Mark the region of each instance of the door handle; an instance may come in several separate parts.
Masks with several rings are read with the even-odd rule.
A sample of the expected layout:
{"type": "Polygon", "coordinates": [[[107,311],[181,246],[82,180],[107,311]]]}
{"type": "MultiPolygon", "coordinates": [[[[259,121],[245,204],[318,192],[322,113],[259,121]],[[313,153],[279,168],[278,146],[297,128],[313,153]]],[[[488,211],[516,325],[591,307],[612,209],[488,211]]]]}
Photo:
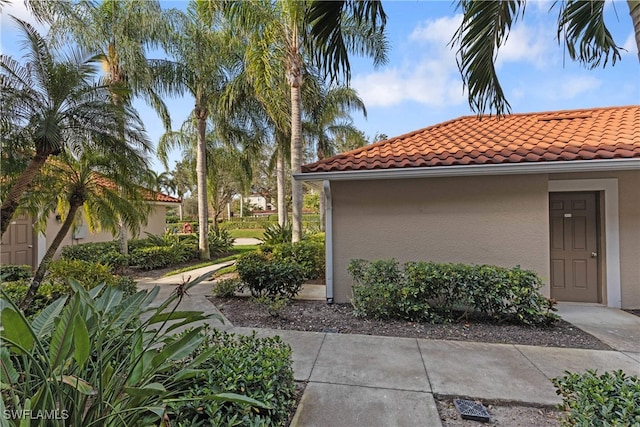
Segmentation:
{"type": "Polygon", "coordinates": [[[596,258],[597,257],[597,253],[595,252],[591,252],[591,256],[592,258],[596,258]]]}
{"type": "Polygon", "coordinates": [[[28,245],[28,248],[33,248],[33,245],[28,245]]]}

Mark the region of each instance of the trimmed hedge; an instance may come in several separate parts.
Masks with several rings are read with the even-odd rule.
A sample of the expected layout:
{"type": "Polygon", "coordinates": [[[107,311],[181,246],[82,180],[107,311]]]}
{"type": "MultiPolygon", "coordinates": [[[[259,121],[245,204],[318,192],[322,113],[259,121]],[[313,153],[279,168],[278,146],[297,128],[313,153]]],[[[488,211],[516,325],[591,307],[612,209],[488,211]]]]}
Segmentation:
{"type": "Polygon", "coordinates": [[[543,283],[535,273],[517,267],[510,269],[487,265],[446,264],[423,262],[408,262],[401,266],[395,259],[371,261],[358,259],[351,261],[348,270],[354,280],[352,304],[356,315],[378,318],[395,318],[413,321],[427,321],[440,322],[466,316],[473,312],[480,313],[500,322],[511,322],[532,325],[550,324],[559,318],[554,313],[553,302],[537,292],[543,283]]]}
{"type": "Polygon", "coordinates": [[[312,280],[324,278],[325,272],[325,256],[324,233],[319,233],[310,236],[296,243],[282,243],[273,245],[265,244],[260,246],[261,253],[272,254],[274,262],[289,262],[294,263],[301,267],[303,272],[304,280],[312,280]]]}
{"type": "Polygon", "coordinates": [[[586,373],[579,374],[568,372],[563,376],[552,380],[558,395],[562,396],[563,403],[557,406],[561,410],[566,411],[566,415],[561,420],[561,426],[588,426],[592,427],[609,426],[640,426],[640,381],[637,376],[627,376],[621,369],[612,373],[608,372],[598,376],[596,371],[589,369],[586,373]]]}
{"type": "Polygon", "coordinates": [[[250,252],[240,257],[235,265],[241,280],[247,285],[253,297],[259,297],[263,296],[270,297],[283,296],[289,298],[293,298],[301,290],[304,279],[304,273],[301,267],[294,263],[286,261],[275,260],[271,254],[266,254],[259,252],[250,252]]]}
{"type": "Polygon", "coordinates": [[[292,367],[291,348],[277,336],[268,338],[257,338],[255,332],[250,336],[235,335],[215,330],[211,330],[204,342],[184,363],[185,367],[192,358],[196,358],[205,349],[214,349],[214,353],[199,368],[206,370],[206,375],[200,375],[190,380],[190,386],[184,397],[196,400],[170,403],[171,418],[175,418],[176,425],[181,426],[211,425],[216,426],[279,426],[284,425],[295,402],[295,385],[292,367]],[[232,402],[226,402],[197,398],[221,392],[241,394],[267,404],[270,409],[263,409],[232,402]]]}

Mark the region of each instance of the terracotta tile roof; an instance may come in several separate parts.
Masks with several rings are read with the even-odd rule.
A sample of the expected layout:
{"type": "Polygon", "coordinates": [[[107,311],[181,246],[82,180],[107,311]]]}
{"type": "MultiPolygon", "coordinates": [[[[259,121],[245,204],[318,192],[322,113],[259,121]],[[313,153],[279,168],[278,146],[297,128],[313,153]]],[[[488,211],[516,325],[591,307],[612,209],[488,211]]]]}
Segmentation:
{"type": "Polygon", "coordinates": [[[431,167],[466,165],[546,162],[580,160],[617,159],[640,158],[640,106],[627,106],[538,113],[514,114],[502,118],[466,116],[382,141],[314,163],[302,166],[302,173],[431,167]]]}
{"type": "MultiPolygon", "coordinates": [[[[142,189],[142,195],[146,201],[156,202],[177,203],[181,203],[181,199],[167,195],[163,193],[154,191],[149,189],[142,189]]],[[[111,188],[115,188],[115,184],[107,178],[99,174],[95,173],[93,176],[95,181],[100,185],[104,187],[111,188]]]]}

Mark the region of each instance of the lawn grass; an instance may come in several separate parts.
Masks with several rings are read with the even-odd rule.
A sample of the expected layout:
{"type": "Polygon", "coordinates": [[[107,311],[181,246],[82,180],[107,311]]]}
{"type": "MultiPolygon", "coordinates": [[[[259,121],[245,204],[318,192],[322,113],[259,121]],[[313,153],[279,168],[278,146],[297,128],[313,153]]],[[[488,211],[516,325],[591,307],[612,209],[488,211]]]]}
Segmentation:
{"type": "Polygon", "coordinates": [[[231,254],[224,257],[213,259],[179,269],[168,272],[162,277],[167,277],[186,272],[196,269],[204,267],[237,259],[237,258],[246,253],[254,251],[258,249],[258,245],[244,245],[242,246],[236,246],[231,250],[231,254]]]}
{"type": "Polygon", "coordinates": [[[228,230],[232,237],[237,238],[249,238],[264,239],[264,229],[234,229],[232,230],[228,230]]]}

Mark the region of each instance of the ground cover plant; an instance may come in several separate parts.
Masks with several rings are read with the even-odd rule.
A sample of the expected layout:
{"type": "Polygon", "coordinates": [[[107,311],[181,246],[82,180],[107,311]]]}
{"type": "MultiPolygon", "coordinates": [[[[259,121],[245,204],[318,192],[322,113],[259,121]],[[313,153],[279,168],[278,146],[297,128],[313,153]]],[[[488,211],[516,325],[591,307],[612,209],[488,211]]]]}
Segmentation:
{"type": "Polygon", "coordinates": [[[588,426],[592,427],[609,426],[640,426],[640,381],[637,376],[628,376],[623,371],[607,372],[598,376],[596,371],[590,370],[584,373],[575,373],[567,372],[564,376],[553,379],[557,394],[561,396],[564,401],[558,407],[565,412],[561,420],[561,426],[588,426]]]}
{"type": "Polygon", "coordinates": [[[464,318],[479,313],[496,322],[514,322],[529,325],[547,325],[559,319],[554,313],[553,302],[539,293],[542,282],[535,273],[517,267],[510,269],[486,265],[472,265],[419,262],[409,262],[402,265],[395,259],[370,261],[357,259],[350,262],[348,269],[354,280],[352,304],[356,315],[383,319],[401,319],[411,321],[422,321],[441,322],[464,318]]]}
{"type": "MultiPolygon", "coordinates": [[[[219,426],[281,426],[286,422],[295,403],[295,385],[291,363],[291,348],[278,337],[257,338],[254,334],[250,336],[236,335],[213,330],[208,332],[204,341],[190,357],[180,362],[187,365],[194,359],[202,358],[204,353],[209,356],[200,366],[209,374],[194,378],[185,394],[190,400],[181,400],[170,405],[170,416],[176,419],[178,426],[214,425],[219,426]],[[243,402],[230,402],[200,399],[200,397],[219,392],[227,392],[241,394],[265,403],[267,407],[256,407],[243,402]]],[[[177,369],[183,369],[180,364],[177,369]]]]}

